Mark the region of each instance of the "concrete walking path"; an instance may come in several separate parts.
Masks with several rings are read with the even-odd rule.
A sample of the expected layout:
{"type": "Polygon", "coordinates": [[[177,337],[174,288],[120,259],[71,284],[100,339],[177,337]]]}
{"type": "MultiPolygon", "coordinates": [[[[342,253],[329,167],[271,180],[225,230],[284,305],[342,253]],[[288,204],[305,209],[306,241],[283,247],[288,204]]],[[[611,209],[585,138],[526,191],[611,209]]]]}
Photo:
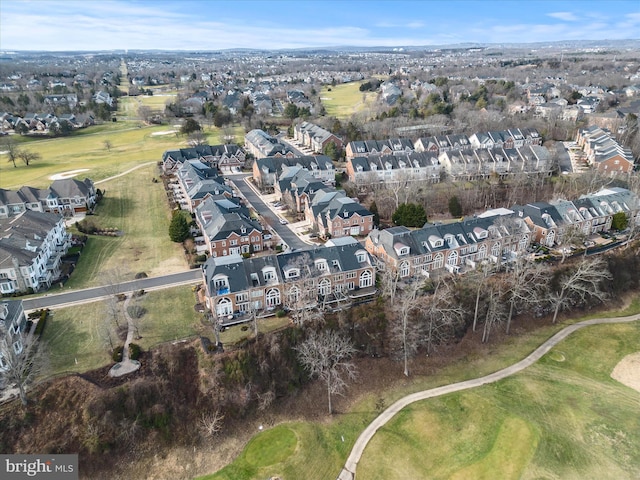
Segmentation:
{"type": "Polygon", "coordinates": [[[140,362],[136,360],[131,360],[129,357],[129,345],[132,343],[135,329],[134,321],[129,314],[128,307],[132,296],[127,296],[123,304],[124,313],[128,326],[128,330],[121,361],[115,364],[109,371],[109,376],[114,377],[118,377],[137,371],[140,367],[140,362]]]}
{"type": "Polygon", "coordinates": [[[94,182],[94,185],[96,185],[104,183],[114,179],[117,178],[124,176],[138,169],[149,165],[155,164],[158,162],[152,161],[140,164],[121,173],[101,180],[94,182]]]}
{"type": "Polygon", "coordinates": [[[510,366],[488,375],[407,395],[394,403],[369,424],[356,441],[337,480],[354,480],[356,476],[356,468],[367,445],[378,430],[388,422],[402,409],[415,402],[496,382],[521,371],[535,363],[552,348],[575,331],[587,326],[602,324],[627,323],[640,320],[640,313],[629,317],[602,318],[587,320],[569,326],[559,331],[522,360],[510,366]]]}

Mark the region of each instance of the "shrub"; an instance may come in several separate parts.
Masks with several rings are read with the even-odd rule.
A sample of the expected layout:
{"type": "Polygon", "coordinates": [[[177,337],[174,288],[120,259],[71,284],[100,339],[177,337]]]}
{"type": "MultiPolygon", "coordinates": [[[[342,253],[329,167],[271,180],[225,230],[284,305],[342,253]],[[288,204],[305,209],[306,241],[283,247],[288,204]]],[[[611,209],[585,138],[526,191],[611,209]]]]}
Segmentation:
{"type": "Polygon", "coordinates": [[[137,360],[139,357],[142,351],[140,346],[139,345],[134,343],[130,343],[129,346],[129,358],[132,360],[137,360]]]}
{"type": "Polygon", "coordinates": [[[122,293],[118,293],[120,294],[116,294],[115,296],[118,301],[125,301],[127,297],[126,294],[122,293]]]}
{"type": "Polygon", "coordinates": [[[112,353],[112,360],[115,362],[120,362],[122,361],[124,348],[123,346],[117,346],[119,347],[115,347],[112,353]]]}
{"type": "Polygon", "coordinates": [[[35,312],[30,315],[35,315],[31,318],[37,318],[37,324],[34,333],[37,337],[41,336],[45,326],[49,313],[49,309],[42,309],[35,312]]]}
{"type": "Polygon", "coordinates": [[[134,297],[140,297],[144,295],[145,293],[144,289],[140,289],[133,292],[132,295],[134,297]]]}
{"type": "Polygon", "coordinates": [[[142,317],[146,312],[145,308],[138,305],[132,305],[127,308],[127,311],[130,317],[134,319],[138,319],[142,317]]]}
{"type": "Polygon", "coordinates": [[[140,272],[136,274],[134,278],[137,279],[147,278],[148,277],[146,273],[144,272],[140,272]]]}
{"type": "Polygon", "coordinates": [[[195,257],[195,261],[199,263],[203,263],[206,262],[207,258],[207,255],[205,254],[200,254],[202,255],[198,255],[195,257]]]}
{"type": "Polygon", "coordinates": [[[285,310],[278,310],[276,313],[276,317],[281,318],[287,315],[285,310]]]}

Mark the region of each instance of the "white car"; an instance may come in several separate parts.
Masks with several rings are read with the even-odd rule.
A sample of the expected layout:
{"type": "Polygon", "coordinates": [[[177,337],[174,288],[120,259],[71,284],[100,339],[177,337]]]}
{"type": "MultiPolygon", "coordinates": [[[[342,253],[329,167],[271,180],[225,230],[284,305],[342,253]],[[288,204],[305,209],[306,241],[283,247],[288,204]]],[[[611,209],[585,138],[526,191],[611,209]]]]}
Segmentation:
{"type": "Polygon", "coordinates": [[[280,224],[285,225],[289,224],[287,223],[289,222],[285,219],[280,219],[280,224]]]}

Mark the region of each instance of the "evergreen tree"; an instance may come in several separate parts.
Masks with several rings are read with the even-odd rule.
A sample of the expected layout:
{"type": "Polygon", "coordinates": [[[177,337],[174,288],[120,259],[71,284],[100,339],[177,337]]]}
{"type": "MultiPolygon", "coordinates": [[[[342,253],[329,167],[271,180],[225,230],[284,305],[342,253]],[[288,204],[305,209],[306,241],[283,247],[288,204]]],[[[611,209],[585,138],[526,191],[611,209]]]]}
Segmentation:
{"type": "Polygon", "coordinates": [[[453,217],[461,217],[463,214],[463,210],[459,200],[457,196],[452,196],[449,200],[448,204],[448,208],[450,213],[453,217]]]}
{"type": "Polygon", "coordinates": [[[409,227],[422,227],[427,221],[426,211],[422,205],[411,203],[402,203],[393,214],[392,217],[393,222],[397,225],[401,225],[409,227]]]}
{"type": "Polygon", "coordinates": [[[373,222],[375,226],[379,226],[380,220],[380,218],[377,205],[376,205],[375,201],[373,201],[370,206],[369,210],[373,215],[373,222]]]}
{"type": "Polygon", "coordinates": [[[173,215],[169,228],[169,236],[172,241],[178,243],[182,242],[189,237],[189,225],[183,213],[179,211],[175,211],[173,215]]]}

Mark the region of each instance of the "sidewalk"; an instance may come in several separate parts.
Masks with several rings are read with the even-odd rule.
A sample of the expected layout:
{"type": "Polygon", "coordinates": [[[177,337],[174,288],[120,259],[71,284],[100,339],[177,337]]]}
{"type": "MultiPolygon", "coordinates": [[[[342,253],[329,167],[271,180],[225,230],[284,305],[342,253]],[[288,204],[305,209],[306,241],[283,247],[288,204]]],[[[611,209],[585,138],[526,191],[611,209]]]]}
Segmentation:
{"type": "Polygon", "coordinates": [[[127,319],[128,329],[126,340],[124,346],[122,357],[122,361],[115,364],[109,371],[109,376],[114,377],[118,377],[137,371],[140,367],[140,362],[136,360],[131,360],[129,357],[129,346],[132,342],[135,328],[133,319],[130,316],[128,312],[128,307],[132,296],[127,296],[123,306],[125,317],[127,319]]]}

